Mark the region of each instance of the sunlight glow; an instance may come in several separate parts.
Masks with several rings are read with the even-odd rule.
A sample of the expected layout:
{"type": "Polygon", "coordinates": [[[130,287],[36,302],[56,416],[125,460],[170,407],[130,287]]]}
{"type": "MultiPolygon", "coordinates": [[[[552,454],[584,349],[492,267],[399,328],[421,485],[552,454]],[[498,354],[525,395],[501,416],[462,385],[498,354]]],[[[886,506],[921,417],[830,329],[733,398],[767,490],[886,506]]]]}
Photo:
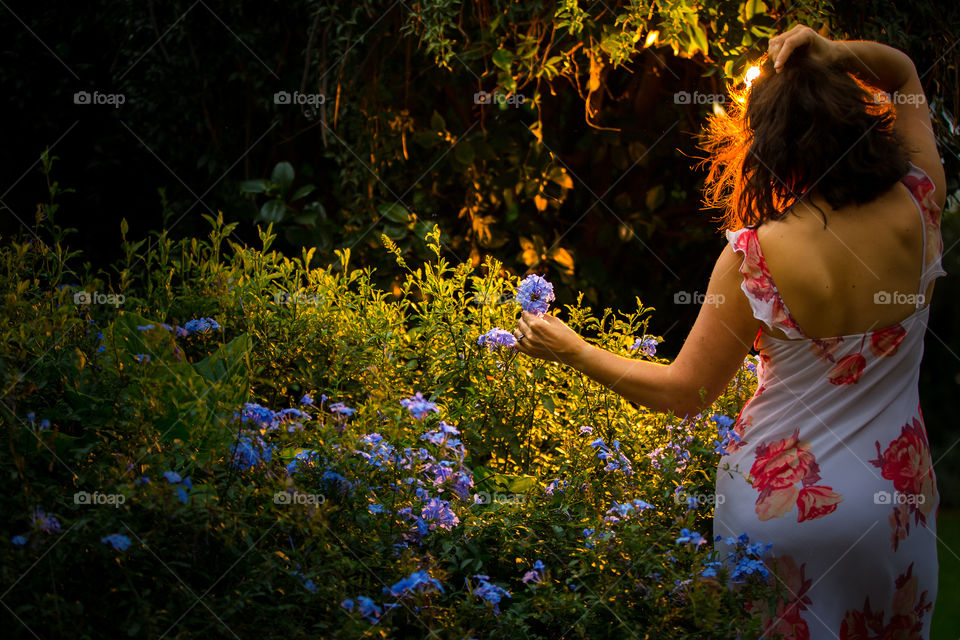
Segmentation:
{"type": "Polygon", "coordinates": [[[761,71],[759,66],[753,66],[748,69],[744,78],[745,85],[749,88],[753,81],[759,76],[761,71]]]}
{"type": "Polygon", "coordinates": [[[650,32],[646,38],[644,46],[649,47],[652,45],[656,44],[659,33],[657,30],[650,32]]]}

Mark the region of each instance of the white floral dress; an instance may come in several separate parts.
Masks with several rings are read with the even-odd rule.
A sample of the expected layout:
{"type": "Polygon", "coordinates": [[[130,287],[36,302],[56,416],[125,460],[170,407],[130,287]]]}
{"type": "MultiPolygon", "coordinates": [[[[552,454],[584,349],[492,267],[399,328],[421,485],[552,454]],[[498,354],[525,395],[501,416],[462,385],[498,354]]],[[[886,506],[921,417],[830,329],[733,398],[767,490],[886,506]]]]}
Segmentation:
{"type": "Polygon", "coordinates": [[[742,441],[728,448],[718,467],[714,532],[716,549],[726,556],[726,538],[747,533],[752,541],[772,542],[768,564],[792,595],[780,604],[774,617],[752,606],[764,621],[764,638],[858,640],[928,638],[938,576],[935,520],[939,497],[918,395],[918,378],[929,311],[922,298],[931,280],[945,274],[941,266],[940,211],[933,199],[934,183],[913,164],[903,181],[917,203],[925,229],[922,273],[915,312],[899,323],[870,332],[820,339],[807,337],[787,309],[767,269],[754,227],[726,233],[734,250],[742,254],[742,288],[756,317],[791,338],[778,339],[760,330],[754,346],[759,351],[758,388],[737,419],[734,427],[742,441]]]}

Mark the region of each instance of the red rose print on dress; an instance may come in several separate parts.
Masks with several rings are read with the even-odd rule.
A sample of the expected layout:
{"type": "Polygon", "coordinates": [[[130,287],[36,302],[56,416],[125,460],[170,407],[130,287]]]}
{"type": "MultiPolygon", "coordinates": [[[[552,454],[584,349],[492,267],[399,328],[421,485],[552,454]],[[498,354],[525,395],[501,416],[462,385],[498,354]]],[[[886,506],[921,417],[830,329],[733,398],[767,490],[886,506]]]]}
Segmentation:
{"type": "Polygon", "coordinates": [[[842,496],[834,491],[829,487],[821,486],[810,486],[800,490],[797,501],[799,511],[798,522],[815,519],[833,512],[836,508],[838,503],[842,501],[842,496]]]}
{"type": "Polygon", "coordinates": [[[812,338],[810,346],[811,350],[817,357],[825,362],[831,363],[835,362],[833,355],[843,341],[843,337],[838,336],[830,338],[812,338]]]}
{"type": "Polygon", "coordinates": [[[922,640],[923,618],[932,608],[932,603],[926,602],[927,591],[918,594],[919,588],[919,581],[917,576],[912,575],[913,563],[910,563],[906,573],[897,577],[894,583],[896,588],[892,602],[890,619],[885,624],[886,610],[873,611],[867,596],[862,610],[847,610],[839,632],[839,640],[922,640]]]}
{"type": "Polygon", "coordinates": [[[865,358],[859,353],[855,353],[843,357],[829,373],[828,378],[831,383],[837,385],[841,385],[854,384],[858,382],[866,365],[865,358]]]}
{"type": "Polygon", "coordinates": [[[899,323],[890,327],[872,333],[871,338],[870,347],[873,354],[878,357],[892,356],[896,354],[900,344],[906,336],[906,330],[899,323]]]}
{"type": "Polygon", "coordinates": [[[781,517],[793,508],[795,503],[798,507],[798,522],[820,518],[836,510],[843,497],[829,486],[815,484],[820,480],[819,469],[808,443],[799,440],[799,430],[795,430],[792,436],[770,444],[761,444],[756,449],[756,458],[750,470],[752,486],[760,492],[755,505],[755,511],[762,522],[777,517],[781,517]],[[803,485],[802,489],[797,487],[798,482],[803,485]]]}
{"type": "Polygon", "coordinates": [[[928,443],[923,423],[917,418],[913,418],[911,423],[907,423],[902,427],[900,436],[891,442],[882,453],[879,440],[875,444],[878,456],[876,460],[870,460],[871,464],[880,468],[882,477],[892,481],[895,492],[892,501],[894,505],[894,513],[890,521],[893,529],[892,544],[895,551],[898,547],[900,542],[910,530],[909,517],[904,518],[903,507],[914,516],[914,523],[926,525],[926,518],[934,509],[937,495],[935,477],[928,443]]]}

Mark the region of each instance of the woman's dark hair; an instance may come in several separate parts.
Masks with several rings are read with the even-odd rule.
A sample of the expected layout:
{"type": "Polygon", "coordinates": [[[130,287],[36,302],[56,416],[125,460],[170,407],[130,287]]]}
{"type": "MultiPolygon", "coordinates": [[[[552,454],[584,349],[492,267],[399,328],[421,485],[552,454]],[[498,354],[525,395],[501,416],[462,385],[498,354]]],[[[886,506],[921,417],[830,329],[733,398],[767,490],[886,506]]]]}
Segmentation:
{"type": "Polygon", "coordinates": [[[883,93],[863,83],[840,66],[816,63],[803,48],[793,51],[779,74],[774,72],[772,61],[764,58],[760,74],[747,89],[731,91],[733,98],[726,113],[711,116],[700,144],[711,155],[702,162],[710,166],[704,190],[706,205],[723,209],[722,227],[732,230],[783,218],[794,204],[815,186],[834,209],[850,203],[862,204],[877,198],[908,172],[908,155],[893,128],[895,113],[883,93]]]}

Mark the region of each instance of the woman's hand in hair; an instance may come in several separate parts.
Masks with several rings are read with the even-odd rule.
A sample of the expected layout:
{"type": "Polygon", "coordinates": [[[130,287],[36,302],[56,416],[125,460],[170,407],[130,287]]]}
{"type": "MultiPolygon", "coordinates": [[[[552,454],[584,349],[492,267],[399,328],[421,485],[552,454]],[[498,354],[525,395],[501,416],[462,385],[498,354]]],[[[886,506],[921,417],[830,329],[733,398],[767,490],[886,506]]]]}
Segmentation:
{"type": "Polygon", "coordinates": [[[780,72],[789,57],[797,48],[808,45],[808,54],[813,60],[827,64],[833,62],[837,56],[837,43],[821,36],[811,28],[803,25],[798,25],[788,31],[771,38],[768,44],[768,57],[774,61],[775,71],[780,72]]]}

